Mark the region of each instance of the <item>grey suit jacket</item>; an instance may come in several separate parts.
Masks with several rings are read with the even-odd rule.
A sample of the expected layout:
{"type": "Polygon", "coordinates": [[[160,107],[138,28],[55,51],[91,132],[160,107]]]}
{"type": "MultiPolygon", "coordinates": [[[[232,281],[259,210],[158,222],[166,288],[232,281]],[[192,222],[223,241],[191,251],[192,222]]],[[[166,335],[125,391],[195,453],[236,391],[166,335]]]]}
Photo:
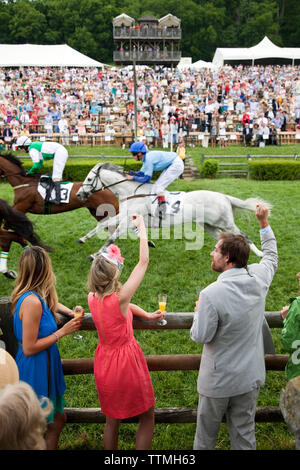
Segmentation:
{"type": "Polygon", "coordinates": [[[261,240],[263,255],[261,263],[248,266],[248,270],[244,269],[230,269],[220,274],[217,280],[202,291],[199,299],[198,310],[195,314],[190,333],[191,339],[197,343],[204,344],[199,373],[197,388],[199,393],[206,396],[219,398],[233,396],[245,393],[264,384],[265,378],[265,366],[262,328],[264,317],[266,296],[277,267],[277,244],[272,230],[269,226],[266,233],[261,233],[261,240]]]}

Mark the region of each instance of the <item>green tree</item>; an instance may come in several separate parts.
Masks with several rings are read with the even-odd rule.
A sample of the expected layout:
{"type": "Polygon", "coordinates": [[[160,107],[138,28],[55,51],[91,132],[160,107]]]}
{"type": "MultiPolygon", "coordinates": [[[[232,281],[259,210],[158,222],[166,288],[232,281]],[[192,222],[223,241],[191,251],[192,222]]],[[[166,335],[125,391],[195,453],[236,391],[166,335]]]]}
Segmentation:
{"type": "Polygon", "coordinates": [[[85,26],[81,27],[77,27],[72,35],[68,39],[68,44],[73,48],[88,56],[93,57],[97,57],[97,51],[98,47],[93,35],[85,26]]]}
{"type": "Polygon", "coordinates": [[[182,36],[181,47],[183,56],[191,56],[193,60],[212,60],[216,47],[249,47],[254,45],[266,35],[279,46],[296,47],[300,45],[300,30],[298,26],[300,18],[299,0],[183,0],[179,2],[175,0],[145,0],[141,2],[137,0],[8,0],[0,2],[0,43],[22,43],[53,44],[66,43],[83,53],[102,62],[111,63],[114,49],[112,26],[113,17],[125,12],[136,20],[147,13],[159,18],[171,13],[181,19],[182,36]]]}
{"type": "Polygon", "coordinates": [[[11,38],[14,38],[14,43],[36,43],[43,42],[43,37],[47,23],[44,15],[36,10],[31,1],[23,0],[15,3],[12,7],[13,16],[10,18],[8,26],[10,31],[11,38]]]}

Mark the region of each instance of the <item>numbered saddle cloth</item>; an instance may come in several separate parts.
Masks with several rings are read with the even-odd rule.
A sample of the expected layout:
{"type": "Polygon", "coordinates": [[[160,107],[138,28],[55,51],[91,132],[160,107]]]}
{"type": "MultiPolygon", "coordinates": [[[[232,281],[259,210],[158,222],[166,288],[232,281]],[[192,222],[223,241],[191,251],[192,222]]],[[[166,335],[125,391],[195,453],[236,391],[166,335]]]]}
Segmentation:
{"type": "MultiPolygon", "coordinates": [[[[46,195],[48,195],[48,191],[49,185],[53,185],[51,189],[50,187],[51,192],[50,196],[47,199],[49,203],[54,202],[56,199],[56,195],[55,190],[52,179],[46,175],[42,175],[40,179],[40,181],[38,185],[38,192],[45,201],[46,195]]],[[[69,203],[70,195],[73,185],[73,183],[67,182],[60,182],[60,203],[69,203]]]]}
{"type": "MultiPolygon", "coordinates": [[[[165,214],[171,216],[179,215],[182,211],[183,204],[185,195],[187,195],[183,192],[171,192],[165,191],[166,206],[166,210],[165,214]]],[[[158,212],[158,200],[156,196],[152,201],[151,204],[151,215],[156,216],[157,216],[158,212]]]]}

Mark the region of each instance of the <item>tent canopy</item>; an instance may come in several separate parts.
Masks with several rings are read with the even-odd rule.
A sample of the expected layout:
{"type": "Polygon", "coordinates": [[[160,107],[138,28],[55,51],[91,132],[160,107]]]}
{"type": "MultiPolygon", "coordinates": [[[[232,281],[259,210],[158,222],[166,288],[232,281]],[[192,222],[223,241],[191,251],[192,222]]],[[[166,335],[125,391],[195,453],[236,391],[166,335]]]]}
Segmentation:
{"type": "Polygon", "coordinates": [[[250,63],[254,64],[255,60],[264,59],[284,59],[289,60],[292,64],[296,60],[300,60],[300,48],[286,48],[277,46],[265,36],[263,40],[255,46],[248,48],[217,48],[213,59],[213,63],[218,66],[222,66],[226,63],[234,62],[238,62],[242,63],[246,61],[250,63]]]}
{"type": "Polygon", "coordinates": [[[192,64],[191,64],[190,68],[195,69],[201,69],[206,68],[211,69],[215,69],[217,68],[216,65],[211,62],[207,62],[202,60],[200,60],[196,62],[192,64]]]}
{"type": "Polygon", "coordinates": [[[92,59],[77,51],[66,44],[62,45],[36,45],[30,44],[16,45],[0,44],[0,67],[36,66],[43,67],[53,66],[64,67],[103,67],[105,64],[92,59]]]}
{"type": "Polygon", "coordinates": [[[175,27],[180,27],[180,25],[181,21],[175,16],[171,14],[168,14],[163,17],[159,19],[159,23],[163,26],[170,27],[174,26],[175,27]]]}
{"type": "Polygon", "coordinates": [[[121,25],[128,26],[132,26],[135,22],[135,20],[129,16],[123,13],[113,19],[113,26],[123,26],[121,25]]]}

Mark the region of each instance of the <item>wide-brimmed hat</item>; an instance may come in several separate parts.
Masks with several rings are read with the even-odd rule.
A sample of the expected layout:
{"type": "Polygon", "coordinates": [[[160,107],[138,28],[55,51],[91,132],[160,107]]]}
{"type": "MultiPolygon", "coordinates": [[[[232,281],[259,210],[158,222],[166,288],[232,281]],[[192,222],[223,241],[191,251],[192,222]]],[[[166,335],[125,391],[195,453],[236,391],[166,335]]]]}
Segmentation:
{"type": "Polygon", "coordinates": [[[15,361],[11,355],[4,349],[0,347],[0,388],[8,384],[12,384],[19,381],[19,373],[17,365],[15,361]]]}

